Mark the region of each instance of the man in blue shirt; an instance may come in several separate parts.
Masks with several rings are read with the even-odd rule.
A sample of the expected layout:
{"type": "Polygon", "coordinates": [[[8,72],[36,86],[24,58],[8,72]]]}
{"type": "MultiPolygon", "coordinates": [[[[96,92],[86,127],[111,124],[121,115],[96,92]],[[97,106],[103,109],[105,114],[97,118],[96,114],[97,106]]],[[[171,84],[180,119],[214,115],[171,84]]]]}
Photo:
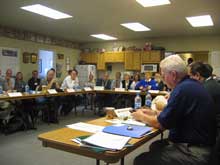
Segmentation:
{"type": "Polygon", "coordinates": [[[185,62],[177,55],[166,57],[160,64],[162,78],[169,88],[172,89],[167,105],[161,113],[147,109],[142,109],[132,114],[135,119],[146,123],[156,128],[163,130],[168,129],[169,131],[169,138],[161,141],[154,142],[151,146],[149,152],[143,153],[137,157],[134,162],[135,165],[140,165],[148,163],[155,165],[161,164],[168,165],[207,164],[209,159],[212,145],[215,143],[215,116],[214,105],[212,100],[208,93],[198,81],[191,79],[187,76],[187,68],[185,62]]]}

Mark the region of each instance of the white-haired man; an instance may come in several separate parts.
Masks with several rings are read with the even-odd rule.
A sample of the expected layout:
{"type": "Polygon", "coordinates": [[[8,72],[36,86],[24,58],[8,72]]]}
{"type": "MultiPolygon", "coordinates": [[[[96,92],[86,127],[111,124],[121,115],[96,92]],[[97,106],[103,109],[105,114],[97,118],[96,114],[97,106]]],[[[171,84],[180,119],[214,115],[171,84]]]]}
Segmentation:
{"type": "Polygon", "coordinates": [[[155,165],[161,164],[166,165],[183,165],[190,164],[192,165],[197,164],[201,165],[207,163],[209,159],[212,145],[215,143],[215,114],[213,101],[202,85],[198,81],[191,79],[187,76],[187,68],[185,63],[178,55],[174,55],[168,57],[161,61],[160,65],[162,77],[167,86],[172,89],[167,105],[160,114],[154,112],[148,109],[143,109],[139,110],[133,114],[133,117],[154,127],[162,130],[169,129],[169,138],[163,140],[154,142],[150,147],[150,151],[142,154],[135,158],[134,165],[142,165],[148,163],[155,165]]]}

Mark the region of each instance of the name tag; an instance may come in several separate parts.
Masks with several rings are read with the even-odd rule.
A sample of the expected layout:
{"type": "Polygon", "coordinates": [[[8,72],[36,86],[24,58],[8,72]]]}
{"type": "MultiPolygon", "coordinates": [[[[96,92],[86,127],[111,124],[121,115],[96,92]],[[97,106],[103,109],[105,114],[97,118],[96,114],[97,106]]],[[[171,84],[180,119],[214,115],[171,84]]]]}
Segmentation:
{"type": "Polygon", "coordinates": [[[138,90],[128,90],[129,92],[136,93],[140,93],[142,91],[138,90]]]}
{"type": "Polygon", "coordinates": [[[115,91],[125,91],[125,88],[115,88],[115,91]]]}
{"type": "Polygon", "coordinates": [[[67,89],[67,92],[70,93],[75,92],[75,90],[70,88],[71,89],[67,89]]]}
{"type": "Polygon", "coordinates": [[[8,93],[8,96],[11,97],[15,97],[22,96],[22,93],[20,92],[16,92],[12,93],[8,93]]]}
{"type": "Polygon", "coordinates": [[[47,90],[49,94],[57,94],[57,91],[54,89],[49,89],[47,90]]]}
{"type": "Polygon", "coordinates": [[[159,93],[159,90],[148,90],[149,93],[159,93]]]}
{"type": "Polygon", "coordinates": [[[93,90],[89,87],[84,87],[84,90],[87,91],[91,91],[93,90]]]}
{"type": "Polygon", "coordinates": [[[96,86],[95,85],[94,90],[101,91],[99,90],[104,90],[104,87],[102,86],[96,86]]]}

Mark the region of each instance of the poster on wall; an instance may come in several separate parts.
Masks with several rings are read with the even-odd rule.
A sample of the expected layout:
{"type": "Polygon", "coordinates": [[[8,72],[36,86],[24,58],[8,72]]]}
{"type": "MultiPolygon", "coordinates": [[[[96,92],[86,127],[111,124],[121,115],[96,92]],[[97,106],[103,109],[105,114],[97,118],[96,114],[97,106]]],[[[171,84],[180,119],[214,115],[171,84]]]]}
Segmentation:
{"type": "Polygon", "coordinates": [[[0,70],[2,71],[2,75],[4,76],[7,69],[12,69],[13,75],[14,77],[15,75],[19,70],[19,49],[14,48],[10,48],[0,47],[0,70]]]}

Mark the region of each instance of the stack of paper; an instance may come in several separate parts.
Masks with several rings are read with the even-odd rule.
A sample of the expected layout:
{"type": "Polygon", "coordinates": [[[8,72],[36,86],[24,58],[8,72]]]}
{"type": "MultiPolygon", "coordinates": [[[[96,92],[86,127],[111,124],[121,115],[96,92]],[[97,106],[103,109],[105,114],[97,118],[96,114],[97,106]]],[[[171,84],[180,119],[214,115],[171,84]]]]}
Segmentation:
{"type": "Polygon", "coordinates": [[[127,143],[130,139],[130,137],[121,136],[117,135],[110,134],[102,132],[99,132],[87,138],[82,141],[83,143],[87,143],[93,145],[105,148],[113,150],[121,150],[127,143]]]}

